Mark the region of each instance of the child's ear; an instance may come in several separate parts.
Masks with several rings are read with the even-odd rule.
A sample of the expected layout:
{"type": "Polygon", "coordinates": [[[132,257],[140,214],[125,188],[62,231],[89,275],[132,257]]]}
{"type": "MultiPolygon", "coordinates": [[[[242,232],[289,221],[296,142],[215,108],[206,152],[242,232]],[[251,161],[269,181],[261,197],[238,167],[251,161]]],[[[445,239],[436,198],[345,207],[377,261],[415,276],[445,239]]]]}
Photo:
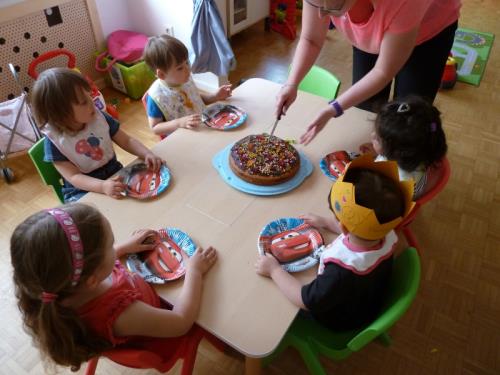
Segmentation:
{"type": "Polygon", "coordinates": [[[155,71],[157,77],[162,80],[166,79],[165,78],[165,75],[163,71],[159,69],[156,69],[156,73],[155,71]]]}

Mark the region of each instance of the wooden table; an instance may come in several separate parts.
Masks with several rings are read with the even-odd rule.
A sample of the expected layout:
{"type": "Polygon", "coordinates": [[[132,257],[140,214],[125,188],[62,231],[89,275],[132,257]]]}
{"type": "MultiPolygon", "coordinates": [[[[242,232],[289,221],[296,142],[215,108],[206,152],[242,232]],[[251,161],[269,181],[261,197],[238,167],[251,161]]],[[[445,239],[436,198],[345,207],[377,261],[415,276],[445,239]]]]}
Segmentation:
{"type": "MultiPolygon", "coordinates": [[[[257,256],[257,237],[264,225],[278,217],[292,217],[309,212],[330,216],[326,201],[331,183],[321,172],[318,163],[325,154],[335,150],[356,150],[359,144],[368,140],[373,126],[373,114],[352,108],[341,117],[329,123],[309,146],[296,145],[313,163],[314,171],[298,188],[285,194],[269,197],[248,195],[232,188],[223,181],[211,163],[212,157],[227,145],[250,134],[269,132],[274,121],[275,97],[281,85],[261,79],[250,79],[234,90],[230,103],[245,109],[249,114],[246,124],[232,131],[220,132],[205,127],[197,131],[180,129],[153,148],[154,152],[166,160],[173,177],[167,191],[155,200],[141,201],[132,199],[114,200],[104,195],[90,193],[81,201],[94,203],[110,221],[117,241],[127,238],[134,229],[143,228],[177,227],[188,233],[201,247],[214,246],[219,252],[219,260],[205,277],[201,308],[197,323],[246,356],[247,373],[259,374],[261,357],[265,357],[275,349],[299,310],[288,301],[271,280],[255,274],[254,266],[257,256]]],[[[324,99],[305,93],[299,93],[297,100],[280,122],[274,134],[280,137],[298,139],[308,123],[325,103],[324,99]]],[[[174,304],[182,285],[182,279],[156,288],[159,294],[174,304]]],[[[311,280],[316,272],[314,268],[296,275],[303,282],[311,280]]],[[[332,236],[327,234],[325,240],[331,240],[332,236]]]]}

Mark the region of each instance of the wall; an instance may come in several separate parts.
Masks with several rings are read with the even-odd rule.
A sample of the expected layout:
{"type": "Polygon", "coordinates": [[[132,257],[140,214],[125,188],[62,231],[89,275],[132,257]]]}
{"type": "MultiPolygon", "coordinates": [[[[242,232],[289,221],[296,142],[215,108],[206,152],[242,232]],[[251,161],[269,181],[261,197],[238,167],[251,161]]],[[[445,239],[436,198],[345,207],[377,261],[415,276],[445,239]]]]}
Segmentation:
{"type": "Polygon", "coordinates": [[[102,1],[97,1],[98,12],[103,31],[105,37],[114,30],[121,29],[127,29],[143,33],[147,35],[156,35],[164,33],[167,26],[172,26],[174,29],[174,35],[188,45],[191,32],[191,22],[193,14],[193,4],[192,0],[124,0],[102,1]]]}

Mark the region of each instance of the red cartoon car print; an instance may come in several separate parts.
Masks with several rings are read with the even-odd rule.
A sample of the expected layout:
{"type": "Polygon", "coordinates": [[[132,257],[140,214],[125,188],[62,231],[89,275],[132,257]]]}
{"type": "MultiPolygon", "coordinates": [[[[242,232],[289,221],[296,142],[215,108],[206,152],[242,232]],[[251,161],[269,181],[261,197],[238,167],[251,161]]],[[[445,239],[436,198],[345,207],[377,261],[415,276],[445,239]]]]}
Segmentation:
{"type": "Polygon", "coordinates": [[[179,247],[173,240],[168,237],[161,239],[157,238],[156,243],[156,247],[146,256],[145,263],[152,273],[163,279],[170,280],[175,279],[183,275],[185,271],[184,259],[188,257],[186,253],[182,250],[179,247]]]}
{"type": "Polygon", "coordinates": [[[326,156],[326,160],[328,167],[329,171],[333,176],[337,178],[342,175],[345,169],[347,164],[351,161],[351,157],[349,155],[346,151],[337,151],[332,153],[331,153],[326,156]]]}
{"type": "Polygon", "coordinates": [[[143,170],[131,176],[127,183],[129,189],[139,194],[143,194],[153,192],[159,187],[160,179],[157,173],[149,170],[143,170]]]}
{"type": "Polygon", "coordinates": [[[282,263],[290,262],[307,256],[319,245],[323,243],[322,237],[318,231],[308,225],[302,225],[296,228],[279,233],[271,238],[270,249],[271,253],[282,263]]]}

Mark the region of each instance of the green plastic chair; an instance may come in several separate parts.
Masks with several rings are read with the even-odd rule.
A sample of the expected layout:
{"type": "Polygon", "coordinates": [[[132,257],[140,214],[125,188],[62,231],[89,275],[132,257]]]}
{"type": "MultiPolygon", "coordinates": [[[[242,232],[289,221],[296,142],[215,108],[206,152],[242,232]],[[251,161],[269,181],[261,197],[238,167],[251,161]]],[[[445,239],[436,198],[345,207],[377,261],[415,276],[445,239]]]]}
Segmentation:
{"type": "Polygon", "coordinates": [[[263,363],[265,367],[286,348],[291,345],[299,352],[305,362],[310,374],[317,375],[327,375],[319,360],[319,355],[323,355],[333,360],[341,360],[358,351],[375,339],[379,339],[386,347],[390,345],[391,339],[387,332],[405,312],[410,306],[416,295],[420,280],[420,259],[415,248],[409,247],[395,259],[390,290],[387,300],[380,316],[365,328],[353,331],[341,332],[333,332],[325,328],[315,321],[297,316],[276,350],[269,356],[264,359],[263,363]]]}
{"type": "Polygon", "coordinates": [[[61,203],[64,203],[63,192],[62,194],[63,181],[62,177],[51,162],[46,162],[43,160],[44,156],[44,137],[35,143],[29,150],[28,153],[36,168],[42,180],[46,185],[50,185],[54,191],[54,192],[61,203]]]}
{"type": "Polygon", "coordinates": [[[315,95],[320,96],[328,100],[334,99],[337,97],[340,87],[341,83],[337,77],[328,71],[318,66],[313,65],[309,71],[300,83],[298,89],[315,95]]]}

